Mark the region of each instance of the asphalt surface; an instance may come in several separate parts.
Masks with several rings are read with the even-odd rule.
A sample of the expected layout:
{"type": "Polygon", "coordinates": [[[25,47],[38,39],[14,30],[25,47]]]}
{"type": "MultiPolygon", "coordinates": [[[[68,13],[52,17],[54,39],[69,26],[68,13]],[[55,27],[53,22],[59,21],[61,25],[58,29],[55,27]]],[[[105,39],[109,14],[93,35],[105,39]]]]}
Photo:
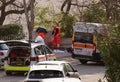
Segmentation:
{"type": "Polygon", "coordinates": [[[77,69],[80,74],[81,74],[81,78],[82,82],[99,82],[100,79],[102,82],[106,82],[105,77],[104,79],[105,73],[105,66],[102,64],[94,62],[90,62],[90,61],[85,65],[82,64],[78,61],[80,60],[74,59],[72,58],[70,53],[69,53],[65,50],[54,50],[53,52],[57,54],[57,58],[58,60],[62,60],[67,61],[71,63],[75,69],[77,69]]]}
{"type": "MultiPolygon", "coordinates": [[[[98,82],[99,79],[104,80],[104,77],[105,67],[102,65],[97,64],[93,62],[88,62],[88,64],[84,65],[82,64],[76,59],[71,58],[71,54],[64,50],[65,51],[61,50],[53,50],[55,54],[56,52],[57,56],[57,60],[62,60],[70,62],[77,71],[78,69],[79,74],[80,72],[82,82],[98,82]]],[[[3,71],[5,70],[1,70],[0,73],[0,82],[23,82],[26,77],[25,75],[19,74],[15,75],[17,74],[10,76],[6,76],[5,72],[3,71]]]]}

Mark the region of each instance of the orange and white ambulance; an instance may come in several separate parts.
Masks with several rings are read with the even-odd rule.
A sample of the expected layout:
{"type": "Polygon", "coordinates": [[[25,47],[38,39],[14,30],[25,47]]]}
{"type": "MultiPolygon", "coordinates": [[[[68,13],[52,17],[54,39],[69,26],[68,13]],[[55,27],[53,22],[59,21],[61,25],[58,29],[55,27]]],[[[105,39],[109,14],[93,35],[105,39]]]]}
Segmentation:
{"type": "Polygon", "coordinates": [[[79,61],[83,64],[85,64],[89,61],[93,61],[97,62],[101,61],[101,59],[100,52],[98,48],[98,44],[96,43],[98,43],[98,39],[99,37],[102,33],[103,29],[102,27],[106,26],[104,24],[96,23],[79,22],[76,22],[75,24],[74,22],[73,29],[72,44],[72,57],[78,59],[79,59],[79,61]]]}

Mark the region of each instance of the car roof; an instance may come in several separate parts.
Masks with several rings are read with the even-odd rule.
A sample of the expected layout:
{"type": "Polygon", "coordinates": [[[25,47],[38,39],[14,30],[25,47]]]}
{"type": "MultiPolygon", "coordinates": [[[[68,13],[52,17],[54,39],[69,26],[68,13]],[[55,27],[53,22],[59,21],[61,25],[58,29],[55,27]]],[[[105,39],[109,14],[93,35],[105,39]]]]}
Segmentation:
{"type": "Polygon", "coordinates": [[[25,40],[9,40],[5,42],[7,43],[6,44],[9,46],[13,46],[11,47],[15,46],[13,47],[18,46],[18,47],[21,46],[29,46],[29,43],[31,43],[31,47],[34,48],[35,46],[42,45],[46,45],[43,43],[39,43],[33,42],[29,42],[25,40]]]}
{"type": "Polygon", "coordinates": [[[8,40],[5,42],[19,42],[28,43],[28,41],[24,40],[8,40]]]}
{"type": "Polygon", "coordinates": [[[6,43],[9,47],[14,46],[24,46],[22,45],[27,46],[29,45],[27,41],[23,40],[7,40],[6,43]]]}
{"type": "Polygon", "coordinates": [[[42,61],[40,62],[39,62],[36,64],[30,67],[30,69],[31,71],[36,70],[57,70],[62,71],[63,70],[63,66],[61,64],[65,63],[69,63],[65,61],[42,61]]]}
{"type": "Polygon", "coordinates": [[[55,64],[60,65],[64,63],[69,63],[66,61],[41,61],[43,62],[39,62],[35,65],[47,64],[55,64]]]}
{"type": "Polygon", "coordinates": [[[31,43],[31,47],[33,48],[40,45],[46,45],[43,43],[31,43]]]}
{"type": "Polygon", "coordinates": [[[0,40],[0,43],[5,43],[5,41],[4,40],[0,40]]]}

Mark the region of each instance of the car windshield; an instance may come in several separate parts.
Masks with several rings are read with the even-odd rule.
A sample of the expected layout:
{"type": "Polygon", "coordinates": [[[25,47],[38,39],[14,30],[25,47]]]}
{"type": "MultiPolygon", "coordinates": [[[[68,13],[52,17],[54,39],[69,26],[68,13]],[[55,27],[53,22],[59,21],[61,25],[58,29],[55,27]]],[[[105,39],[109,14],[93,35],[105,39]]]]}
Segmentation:
{"type": "Polygon", "coordinates": [[[39,79],[52,78],[56,78],[63,77],[63,73],[61,71],[53,70],[39,70],[35,71],[31,71],[29,74],[29,78],[32,79],[39,79]]]}
{"type": "Polygon", "coordinates": [[[6,44],[0,44],[0,50],[8,50],[8,48],[6,44]]]}
{"type": "Polygon", "coordinates": [[[76,32],[74,38],[76,39],[73,41],[77,42],[86,43],[91,43],[92,45],[93,41],[93,34],[89,33],[84,33],[76,32]]]}

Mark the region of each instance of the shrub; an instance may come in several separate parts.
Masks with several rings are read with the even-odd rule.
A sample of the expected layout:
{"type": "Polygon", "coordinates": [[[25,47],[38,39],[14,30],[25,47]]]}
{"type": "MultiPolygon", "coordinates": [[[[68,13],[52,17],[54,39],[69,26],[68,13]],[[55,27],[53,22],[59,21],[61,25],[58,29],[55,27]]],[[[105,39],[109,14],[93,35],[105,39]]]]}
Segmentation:
{"type": "Polygon", "coordinates": [[[22,28],[22,26],[17,24],[9,24],[1,26],[0,27],[0,39],[3,40],[7,40],[16,39],[20,39],[24,38],[24,34],[22,28]]]}
{"type": "Polygon", "coordinates": [[[107,36],[103,37],[100,41],[100,47],[101,53],[103,57],[103,59],[105,63],[106,70],[105,75],[106,80],[107,78],[107,82],[120,82],[120,33],[119,35],[120,31],[120,25],[119,25],[115,27],[114,27],[112,31],[108,32],[107,36]]]}

